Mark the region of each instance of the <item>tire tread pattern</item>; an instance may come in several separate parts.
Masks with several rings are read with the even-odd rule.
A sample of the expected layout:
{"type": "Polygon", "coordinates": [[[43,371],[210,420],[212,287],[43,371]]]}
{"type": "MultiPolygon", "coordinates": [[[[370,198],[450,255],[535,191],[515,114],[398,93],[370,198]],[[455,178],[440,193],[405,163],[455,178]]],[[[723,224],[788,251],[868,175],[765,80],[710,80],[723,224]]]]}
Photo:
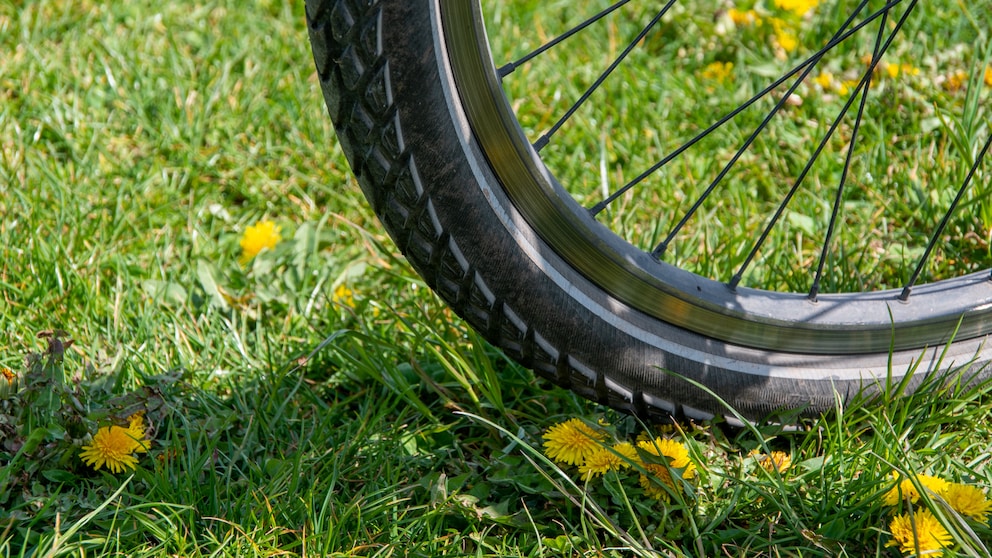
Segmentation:
{"type": "Polygon", "coordinates": [[[326,103],[342,147],[367,198],[394,241],[420,275],[473,328],[515,360],[535,371],[538,375],[593,401],[650,418],[666,418],[683,410],[674,404],[626,390],[567,354],[562,354],[489,289],[485,280],[466,261],[456,239],[451,238],[437,218],[428,187],[419,180],[416,162],[403,143],[401,126],[392,102],[389,61],[383,57],[380,28],[381,4],[378,0],[308,0],[306,13],[313,54],[326,103]]]}

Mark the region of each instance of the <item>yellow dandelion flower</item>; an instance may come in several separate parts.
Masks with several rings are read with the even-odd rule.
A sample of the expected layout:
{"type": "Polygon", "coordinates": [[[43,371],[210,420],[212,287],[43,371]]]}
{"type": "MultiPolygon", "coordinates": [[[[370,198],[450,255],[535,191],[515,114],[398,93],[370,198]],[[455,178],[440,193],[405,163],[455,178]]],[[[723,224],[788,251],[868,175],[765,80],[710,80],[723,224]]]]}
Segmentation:
{"type": "Polygon", "coordinates": [[[820,86],[824,91],[830,90],[834,81],[834,77],[832,73],[828,72],[822,72],[813,78],[813,82],[820,86]]]}
{"type": "Polygon", "coordinates": [[[844,80],[838,85],[837,90],[838,95],[846,95],[852,88],[857,86],[859,82],[856,80],[844,80]]]}
{"type": "Polygon", "coordinates": [[[639,483],[649,497],[667,502],[670,501],[669,489],[676,490],[675,483],[671,476],[668,468],[661,464],[651,463],[647,463],[643,465],[648,474],[641,474],[639,477],[639,483]]]}
{"type": "Polygon", "coordinates": [[[669,460],[669,464],[672,468],[681,469],[683,479],[689,479],[694,478],[696,473],[695,465],[691,460],[687,450],[684,445],[674,440],[665,438],[655,438],[653,441],[645,440],[638,442],[638,447],[648,453],[657,456],[666,456],[669,460]]]}
{"type": "Polygon", "coordinates": [[[798,38],[795,34],[789,27],[786,22],[778,18],[771,18],[771,22],[774,32],[776,42],[784,51],[789,52],[795,51],[799,44],[798,38]]]}
{"type": "Polygon", "coordinates": [[[904,63],[900,65],[900,69],[903,74],[911,76],[919,76],[921,72],[920,68],[908,63],[904,63]]]}
{"type": "Polygon", "coordinates": [[[735,8],[732,8],[728,10],[727,14],[734,23],[734,24],[739,26],[744,25],[752,25],[760,21],[760,17],[755,10],[751,9],[744,11],[739,10],[735,8]]]}
{"type": "Polygon", "coordinates": [[[971,518],[982,523],[986,523],[992,504],[983,491],[974,486],[956,483],[950,483],[941,495],[950,507],[960,514],[971,518]]]}
{"type": "Polygon", "coordinates": [[[889,526],[893,538],[885,545],[894,547],[898,546],[900,551],[906,554],[917,556],[916,554],[936,557],[942,555],[942,550],[951,543],[952,537],[929,510],[924,509],[913,514],[905,514],[894,517],[889,526]]]}
{"type": "Polygon", "coordinates": [[[943,83],[944,88],[953,92],[960,90],[967,81],[968,77],[967,73],[963,70],[957,70],[946,77],[943,83]]]}
{"type": "Polygon", "coordinates": [[[144,423],[144,412],[140,411],[128,417],[129,425],[127,429],[132,438],[136,443],[134,451],[138,453],[146,453],[150,445],[150,441],[146,439],[146,429],[144,423]]]}
{"type": "Polygon", "coordinates": [[[774,0],[773,3],[777,8],[788,11],[800,16],[804,15],[819,4],[819,0],[774,0]]]}
{"type": "Polygon", "coordinates": [[[245,264],[254,258],[264,249],[271,249],[275,247],[281,239],[280,232],[280,227],[270,220],[266,220],[246,228],[240,243],[242,250],[242,254],[240,258],[240,263],[245,264]]]}
{"type": "Polygon", "coordinates": [[[605,434],[592,428],[577,418],[573,418],[553,426],[543,435],[545,454],[557,462],[574,465],[582,465],[586,458],[601,448],[601,443],[605,438],[605,434]]]}
{"type": "Polygon", "coordinates": [[[588,481],[598,475],[602,475],[611,470],[618,470],[631,467],[632,462],[637,462],[637,456],[636,451],[630,443],[624,442],[613,446],[612,450],[602,447],[588,455],[579,468],[583,480],[588,481]]]}
{"type": "Polygon", "coordinates": [[[132,429],[112,425],[105,427],[101,427],[93,437],[91,445],[83,446],[80,456],[84,463],[98,470],[105,465],[113,473],[122,472],[127,469],[134,469],[137,463],[134,453],[147,451],[147,441],[142,438],[136,438],[132,429]]]}
{"type": "Polygon", "coordinates": [[[833,92],[842,95],[846,95],[854,87],[860,83],[856,80],[838,80],[835,75],[828,71],[823,71],[811,80],[825,92],[833,92]]]}
{"type": "Polygon", "coordinates": [[[986,86],[992,87],[992,65],[987,66],[984,72],[984,82],[986,86]]]}
{"type": "Polygon", "coordinates": [[[791,458],[787,453],[780,451],[774,451],[769,455],[760,455],[758,459],[762,468],[763,468],[770,473],[776,470],[781,473],[790,468],[792,463],[791,458]]]}
{"type": "Polygon", "coordinates": [[[709,64],[704,68],[701,74],[703,78],[717,81],[722,83],[732,78],[732,72],[734,65],[732,62],[721,62],[717,61],[709,64]]]}
{"type": "Polygon", "coordinates": [[[355,307],[354,292],[344,285],[339,285],[334,291],[332,302],[354,308],[355,307]]]}
{"type": "Polygon", "coordinates": [[[783,30],[776,30],[776,40],[780,47],[787,52],[793,52],[798,46],[798,40],[795,34],[789,31],[783,30]]]}
{"type": "Polygon", "coordinates": [[[596,476],[602,475],[611,470],[618,470],[621,466],[622,460],[617,456],[605,448],[601,448],[588,455],[579,467],[579,472],[583,481],[588,481],[596,476]]]}
{"type": "MultiPolygon", "coordinates": [[[[897,473],[892,474],[897,483],[890,491],[886,493],[883,500],[886,505],[892,507],[897,506],[901,502],[908,499],[910,503],[916,503],[920,498],[920,494],[911,479],[905,478],[900,481],[897,473]]],[[[915,477],[918,483],[931,492],[938,495],[942,495],[948,486],[948,482],[939,478],[927,475],[919,475],[915,477]]]]}
{"type": "Polygon", "coordinates": [[[891,78],[895,78],[902,74],[908,76],[918,76],[920,73],[920,69],[908,63],[901,64],[887,64],[884,69],[887,75],[891,78]]]}
{"type": "Polygon", "coordinates": [[[630,467],[632,463],[639,463],[640,461],[637,451],[631,443],[627,442],[621,442],[613,446],[613,450],[622,456],[623,467],[630,467]]]}

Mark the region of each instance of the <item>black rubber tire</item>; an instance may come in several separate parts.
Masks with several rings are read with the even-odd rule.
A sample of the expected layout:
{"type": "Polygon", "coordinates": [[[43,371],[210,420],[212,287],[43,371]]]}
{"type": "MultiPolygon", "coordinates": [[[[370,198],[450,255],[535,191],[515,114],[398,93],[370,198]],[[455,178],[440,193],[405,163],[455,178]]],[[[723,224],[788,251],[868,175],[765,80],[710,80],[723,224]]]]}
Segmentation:
{"type": "Polygon", "coordinates": [[[915,363],[925,372],[942,358],[969,373],[986,372],[985,337],[942,347],[880,354],[831,356],[783,353],[731,345],[682,330],[630,308],[585,279],[548,247],[509,202],[475,141],[462,112],[443,49],[436,0],[307,0],[306,11],[313,53],[325,100],[343,149],[364,192],[384,226],[415,269],[450,306],[489,341],[538,374],[589,399],[644,416],[674,414],[703,419],[716,415],[732,416],[717,396],[749,419],[763,419],[778,411],[799,409],[805,417],[827,412],[861,392],[876,393],[888,382],[898,382],[915,363]]]}

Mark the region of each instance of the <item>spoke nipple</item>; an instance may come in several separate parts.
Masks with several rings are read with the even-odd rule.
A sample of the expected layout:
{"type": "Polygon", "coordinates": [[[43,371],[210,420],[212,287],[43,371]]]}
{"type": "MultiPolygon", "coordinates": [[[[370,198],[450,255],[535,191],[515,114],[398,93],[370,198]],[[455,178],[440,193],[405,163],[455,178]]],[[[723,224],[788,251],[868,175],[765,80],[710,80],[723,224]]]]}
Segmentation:
{"type": "Polygon", "coordinates": [[[501,80],[506,76],[515,71],[516,67],[514,63],[510,62],[501,67],[497,70],[497,74],[500,80],[501,80]]]}
{"type": "Polygon", "coordinates": [[[743,277],[738,273],[733,276],[731,280],[728,284],[729,289],[733,292],[736,292],[737,287],[743,277]]]}
{"type": "Polygon", "coordinates": [[[911,286],[905,286],[897,299],[901,302],[908,303],[910,296],[912,288],[911,286]]]}
{"type": "Polygon", "coordinates": [[[668,244],[667,242],[661,242],[651,253],[652,257],[660,261],[666,252],[668,244]]]}
{"type": "Polygon", "coordinates": [[[539,152],[548,144],[550,140],[549,135],[545,134],[538,139],[533,145],[534,150],[539,152]]]}

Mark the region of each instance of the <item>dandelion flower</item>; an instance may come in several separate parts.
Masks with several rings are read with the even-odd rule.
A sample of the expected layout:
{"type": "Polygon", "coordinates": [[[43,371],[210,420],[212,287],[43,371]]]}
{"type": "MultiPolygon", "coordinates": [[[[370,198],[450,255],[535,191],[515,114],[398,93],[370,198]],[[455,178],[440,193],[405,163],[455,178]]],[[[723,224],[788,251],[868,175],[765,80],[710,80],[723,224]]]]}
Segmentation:
{"type": "Polygon", "coordinates": [[[988,499],[983,491],[974,486],[956,483],[951,483],[944,491],[941,496],[950,507],[960,514],[971,518],[982,523],[986,524],[992,503],[988,499]]]}
{"type": "Polygon", "coordinates": [[[904,63],[900,65],[901,72],[907,75],[914,76],[919,76],[921,72],[920,68],[908,63],[904,63]]]}
{"type": "Polygon", "coordinates": [[[735,8],[730,8],[728,11],[728,15],[735,25],[752,25],[757,23],[760,21],[760,17],[755,10],[752,9],[744,11],[739,10],[735,8]]]}
{"type": "Polygon", "coordinates": [[[146,429],[144,423],[144,412],[138,412],[128,417],[129,425],[127,429],[132,438],[136,443],[134,451],[137,453],[146,453],[151,442],[145,437],[146,429]]]}
{"type": "Polygon", "coordinates": [[[143,438],[144,428],[141,424],[141,437],[135,435],[134,421],[128,428],[115,425],[99,428],[90,445],[83,447],[80,456],[84,463],[98,470],[105,465],[113,473],[122,472],[127,469],[134,469],[137,463],[134,453],[147,451],[148,441],[143,438]]]}
{"type": "Polygon", "coordinates": [[[890,78],[895,78],[902,74],[909,76],[918,76],[920,73],[920,69],[910,64],[905,63],[901,64],[889,64],[884,68],[890,78]]]}
{"type": "Polygon", "coordinates": [[[905,514],[894,517],[890,524],[892,539],[885,546],[898,546],[900,551],[906,554],[915,555],[938,556],[942,556],[942,549],[949,545],[951,541],[951,536],[930,511],[925,509],[913,514],[905,514]]]}
{"type": "MultiPolygon", "coordinates": [[[[893,476],[898,482],[890,491],[885,494],[884,499],[885,506],[896,507],[903,499],[908,499],[910,503],[915,503],[920,499],[920,494],[911,479],[906,478],[899,481],[899,475],[893,472],[893,476]]],[[[927,475],[919,475],[915,477],[919,484],[934,494],[942,495],[948,486],[948,482],[939,478],[927,475]]]]}
{"type": "Polygon", "coordinates": [[[653,441],[645,440],[638,442],[638,447],[650,454],[657,456],[666,456],[669,460],[669,464],[672,468],[681,469],[683,479],[693,479],[696,473],[694,462],[693,464],[684,445],[674,440],[665,438],[656,438],[653,441]]]}
{"type": "Polygon", "coordinates": [[[622,456],[622,466],[627,467],[632,466],[630,464],[640,462],[636,450],[632,444],[628,442],[621,442],[613,446],[613,450],[622,456]]]}
{"type": "Polygon", "coordinates": [[[641,474],[639,478],[639,484],[644,489],[646,494],[650,497],[668,502],[670,499],[669,489],[676,490],[675,482],[672,478],[668,468],[664,465],[655,463],[645,463],[644,468],[648,474],[641,474]]]}
{"type": "Polygon", "coordinates": [[[682,479],[692,479],[696,476],[695,464],[691,461],[688,451],[683,444],[671,439],[658,437],[653,440],[640,440],[636,446],[645,453],[659,457],[664,457],[668,459],[667,465],[663,463],[642,462],[645,472],[640,475],[639,482],[649,496],[658,499],[669,501],[669,492],[665,487],[675,490],[676,486],[671,474],[670,469],[682,470],[682,479]]]}
{"type": "Polygon", "coordinates": [[[622,460],[606,448],[601,448],[588,455],[579,467],[579,472],[583,481],[588,481],[598,475],[602,475],[611,470],[617,470],[621,467],[622,460]]]}
{"type": "Polygon", "coordinates": [[[588,481],[598,475],[602,475],[611,470],[617,470],[630,467],[632,462],[638,461],[636,451],[630,443],[624,442],[613,446],[612,449],[601,447],[587,456],[584,462],[580,465],[579,470],[583,480],[588,481]]]}
{"type": "Polygon", "coordinates": [[[334,303],[342,304],[349,307],[354,308],[355,304],[354,297],[354,292],[349,288],[344,285],[339,285],[334,291],[332,299],[334,303]]]}
{"type": "Polygon", "coordinates": [[[963,70],[958,70],[945,77],[947,78],[943,82],[943,86],[945,89],[953,92],[961,89],[967,81],[968,77],[967,73],[963,70]]]}
{"type": "Polygon", "coordinates": [[[709,64],[704,68],[701,74],[703,78],[717,81],[723,83],[732,77],[732,73],[734,65],[732,62],[721,62],[717,61],[709,64]]]}
{"type": "Polygon", "coordinates": [[[821,89],[825,90],[829,90],[834,82],[834,77],[832,73],[828,72],[822,72],[812,79],[821,89]]]}
{"type": "Polygon", "coordinates": [[[601,448],[601,443],[605,438],[605,434],[592,428],[577,418],[573,418],[553,426],[543,435],[545,453],[557,462],[575,465],[582,465],[586,458],[601,448]]]}
{"type": "Polygon", "coordinates": [[[778,18],[771,18],[770,21],[773,27],[776,43],[786,52],[791,52],[797,49],[799,45],[798,37],[788,26],[786,22],[778,18]]]}
{"type": "Polygon", "coordinates": [[[855,80],[845,80],[840,83],[837,89],[838,94],[842,95],[846,95],[853,87],[857,86],[859,82],[855,80]]]}
{"type": "Polygon", "coordinates": [[[992,87],[992,65],[985,68],[983,79],[986,86],[992,87]]]}
{"type": "Polygon", "coordinates": [[[777,8],[788,11],[800,16],[804,15],[819,4],[819,0],[774,0],[774,4],[777,8]]]}
{"type": "Polygon", "coordinates": [[[266,220],[246,228],[240,243],[242,250],[242,254],[240,258],[240,263],[245,264],[251,260],[260,253],[263,249],[271,249],[275,247],[281,239],[280,232],[280,228],[272,221],[266,220]]]}
{"type": "Polygon", "coordinates": [[[760,456],[760,463],[763,468],[770,473],[777,470],[780,474],[790,468],[792,463],[791,458],[787,453],[780,451],[773,451],[769,456],[760,456]]]}

